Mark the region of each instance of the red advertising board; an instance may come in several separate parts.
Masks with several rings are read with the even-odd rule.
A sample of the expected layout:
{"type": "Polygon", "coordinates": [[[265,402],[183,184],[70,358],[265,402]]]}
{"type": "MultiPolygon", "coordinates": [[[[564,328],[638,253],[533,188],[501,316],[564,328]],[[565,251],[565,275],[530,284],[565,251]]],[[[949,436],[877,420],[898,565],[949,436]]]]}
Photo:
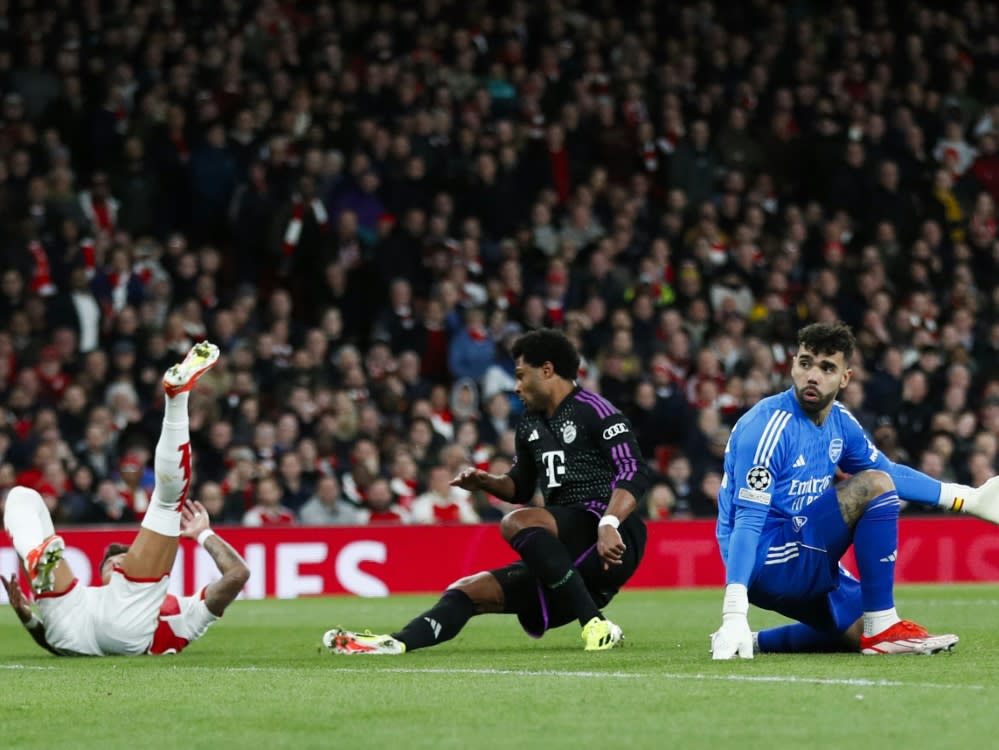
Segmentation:
{"type": "MultiPolygon", "coordinates": [[[[468,526],[296,527],[275,529],[219,528],[219,532],[245,557],[253,573],[243,595],[248,598],[289,598],[328,594],[380,596],[396,593],[439,591],[462,575],[503,565],[517,558],[492,524],[468,526]]],[[[967,518],[902,519],[896,577],[899,583],[999,581],[999,529],[983,522],[967,518]]],[[[721,586],[725,577],[714,538],[712,521],[651,523],[646,558],[628,586],[638,588],[721,586]]],[[[83,584],[92,583],[105,546],[112,541],[129,541],[134,532],[118,529],[68,529],[61,532],[67,544],[66,558],[83,584]]],[[[190,593],[218,576],[214,564],[205,551],[185,539],[173,572],[171,587],[175,593],[190,593]]],[[[12,572],[18,563],[10,546],[0,546],[0,572],[12,572]]],[[[849,555],[846,564],[855,570],[849,555]]]]}

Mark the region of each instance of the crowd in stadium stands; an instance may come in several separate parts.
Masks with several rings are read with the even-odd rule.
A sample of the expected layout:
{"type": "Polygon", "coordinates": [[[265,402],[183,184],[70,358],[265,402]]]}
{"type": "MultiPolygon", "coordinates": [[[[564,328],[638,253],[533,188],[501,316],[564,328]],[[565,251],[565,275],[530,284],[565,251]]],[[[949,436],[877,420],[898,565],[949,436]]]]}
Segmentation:
{"type": "Polygon", "coordinates": [[[39,489],[59,523],[129,522],[143,515],[152,487],[151,451],[162,419],[161,374],[204,337],[220,345],[224,359],[191,398],[196,494],[217,521],[250,525],[468,522],[499,519],[509,506],[447,486],[447,480],[469,463],[503,472],[510,464],[518,412],[509,347],[520,332],[547,325],[563,328],[584,355],[580,380],[623,408],[659,477],[643,508],[649,518],[712,516],[730,425],[760,398],[787,387],[788,356],[800,324],[841,319],[855,327],[860,344],[844,399],[884,453],[938,478],[976,485],[999,470],[999,241],[999,6],[986,2],[797,1],[425,0],[421,2],[180,0],[0,0],[0,496],[16,483],[39,489]]]}

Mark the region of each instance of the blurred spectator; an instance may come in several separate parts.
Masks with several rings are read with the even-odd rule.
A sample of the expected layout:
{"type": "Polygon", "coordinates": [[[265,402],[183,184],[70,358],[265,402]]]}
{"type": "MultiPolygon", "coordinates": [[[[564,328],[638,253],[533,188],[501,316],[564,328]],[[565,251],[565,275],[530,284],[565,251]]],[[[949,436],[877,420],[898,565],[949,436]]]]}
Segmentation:
{"type": "Polygon", "coordinates": [[[203,504],[213,523],[224,523],[225,498],[223,494],[222,489],[218,482],[210,481],[205,481],[196,494],[196,498],[203,504]]]}
{"type": "Polygon", "coordinates": [[[651,520],[665,520],[671,517],[676,501],[675,495],[670,485],[666,483],[657,483],[650,488],[645,499],[641,512],[644,518],[651,520]]]}
{"type": "Polygon", "coordinates": [[[411,520],[409,513],[398,503],[388,481],[382,478],[377,478],[369,485],[363,507],[359,514],[360,523],[407,523],[411,520]]]}
{"type": "Polygon", "coordinates": [[[248,446],[236,446],[229,451],[228,458],[229,470],[221,486],[225,497],[223,515],[226,523],[241,523],[247,511],[254,505],[256,496],[256,481],[258,470],[254,453],[248,446]]]}
{"type": "Polygon", "coordinates": [[[136,519],[141,521],[149,505],[151,494],[141,484],[144,468],[141,460],[138,456],[131,454],[126,454],[120,462],[118,467],[119,479],[116,483],[116,489],[126,503],[136,519]]]}
{"type": "Polygon", "coordinates": [[[467,378],[477,382],[483,377],[494,358],[494,344],[489,331],[485,324],[485,315],[481,308],[471,307],[465,314],[465,326],[456,333],[449,346],[448,361],[451,374],[457,378],[467,378]]]}
{"type": "Polygon", "coordinates": [[[92,523],[133,523],[137,520],[135,514],[126,499],[112,480],[104,479],[99,482],[94,497],[94,505],[87,520],[92,523]]]}
{"type": "Polygon", "coordinates": [[[283,452],[278,461],[278,469],[279,479],[282,489],[281,505],[295,512],[299,510],[312,495],[312,487],[303,479],[302,463],[298,454],[292,451],[283,452]]]}
{"type": "Polygon", "coordinates": [[[294,512],[281,504],[282,494],[282,488],[277,479],[267,476],[257,481],[255,495],[256,503],[246,512],[242,519],[242,525],[251,527],[272,526],[284,526],[296,524],[296,517],[294,512]]]}
{"type": "Polygon", "coordinates": [[[339,483],[335,476],[321,476],[317,483],[315,493],[300,509],[298,515],[301,523],[307,525],[352,525],[360,521],[357,509],[346,503],[342,497],[339,483]]]}
{"type": "Polygon", "coordinates": [[[467,491],[448,485],[453,476],[445,466],[435,466],[430,469],[427,492],[420,495],[413,501],[410,517],[411,523],[475,523],[479,521],[479,517],[473,508],[467,491]]]}

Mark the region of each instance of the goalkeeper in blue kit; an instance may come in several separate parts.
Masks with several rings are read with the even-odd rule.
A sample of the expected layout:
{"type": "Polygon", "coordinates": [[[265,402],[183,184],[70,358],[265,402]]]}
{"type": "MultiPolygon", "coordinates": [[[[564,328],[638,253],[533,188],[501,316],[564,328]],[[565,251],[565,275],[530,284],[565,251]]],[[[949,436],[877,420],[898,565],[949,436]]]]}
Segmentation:
{"type": "Polygon", "coordinates": [[[759,402],[735,424],[726,452],[716,534],[727,571],[721,627],[710,638],[713,659],[752,658],[754,652],[859,651],[864,654],[928,654],[950,650],[959,640],[955,634],[933,635],[919,625],[898,617],[893,597],[900,500],[964,512],[999,524],[999,476],[991,479],[978,489],[939,481],[906,466],[893,463],[878,451],[854,417],[835,398],[850,380],[855,339],[848,325],[814,324],[801,329],[791,372],[792,388],[759,402]],[[753,634],[748,623],[749,602],[798,622],[753,634]],[[855,549],[859,582],[838,563],[852,543],[855,549]],[[837,467],[851,477],[834,485],[837,467]]]}

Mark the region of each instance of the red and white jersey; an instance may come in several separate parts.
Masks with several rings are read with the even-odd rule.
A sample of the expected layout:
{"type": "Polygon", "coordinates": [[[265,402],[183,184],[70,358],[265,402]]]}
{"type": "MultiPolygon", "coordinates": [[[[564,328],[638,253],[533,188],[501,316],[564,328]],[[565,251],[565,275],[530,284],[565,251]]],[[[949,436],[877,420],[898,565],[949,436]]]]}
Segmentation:
{"type": "Polygon", "coordinates": [[[210,612],[204,602],[205,591],[204,587],[197,595],[179,598],[171,594],[167,594],[160,607],[159,618],[148,653],[153,655],[174,654],[179,653],[190,643],[203,635],[211,624],[220,618],[210,612]]]}
{"type": "Polygon", "coordinates": [[[218,617],[209,612],[203,600],[204,590],[191,597],[176,597],[167,593],[169,577],[165,575],[158,579],[131,579],[119,568],[114,568],[109,584],[100,586],[82,586],[76,581],[64,592],[37,595],[36,601],[45,629],[46,640],[59,653],[65,655],[129,655],[177,653],[202,635],[218,617]]]}

